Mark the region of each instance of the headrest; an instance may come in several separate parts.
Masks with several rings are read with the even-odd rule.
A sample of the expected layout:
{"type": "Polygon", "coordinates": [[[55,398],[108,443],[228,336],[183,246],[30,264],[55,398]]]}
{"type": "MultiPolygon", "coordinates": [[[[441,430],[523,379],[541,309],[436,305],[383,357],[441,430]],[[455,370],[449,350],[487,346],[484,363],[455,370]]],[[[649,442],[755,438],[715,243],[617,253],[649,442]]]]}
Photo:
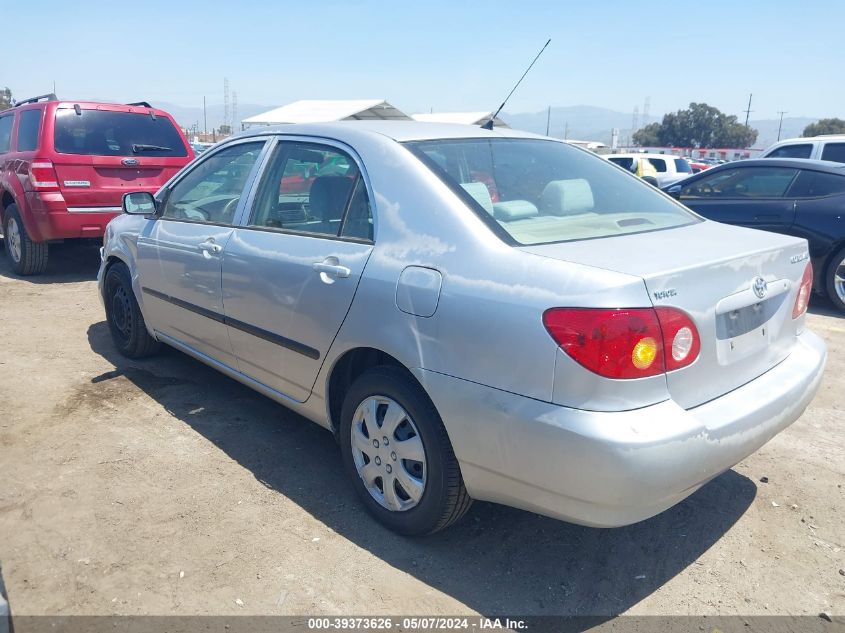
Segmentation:
{"type": "Polygon", "coordinates": [[[594,201],[592,192],[589,182],[585,179],[578,179],[571,179],[550,181],[543,190],[540,200],[540,209],[543,214],[560,216],[580,214],[594,211],[594,201]]]}
{"type": "Polygon", "coordinates": [[[484,183],[478,182],[472,182],[468,183],[462,183],[461,187],[492,216],[494,213],[494,207],[491,196],[487,187],[484,183]]]}
{"type": "Polygon", "coordinates": [[[494,216],[497,220],[506,221],[511,221],[536,216],[540,214],[536,206],[530,202],[525,200],[514,200],[512,201],[499,202],[493,204],[494,216]]]}
{"type": "Polygon", "coordinates": [[[312,184],[310,191],[309,204],[312,215],[316,216],[324,221],[338,220],[342,217],[354,180],[344,176],[322,176],[316,178],[312,184]]]}

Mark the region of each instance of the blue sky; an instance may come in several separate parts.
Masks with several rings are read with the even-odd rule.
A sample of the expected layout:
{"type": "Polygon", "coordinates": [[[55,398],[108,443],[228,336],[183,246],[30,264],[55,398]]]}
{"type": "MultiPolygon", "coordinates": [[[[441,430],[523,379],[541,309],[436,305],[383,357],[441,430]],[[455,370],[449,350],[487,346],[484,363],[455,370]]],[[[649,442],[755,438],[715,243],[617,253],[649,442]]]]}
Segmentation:
{"type": "Polygon", "coordinates": [[[385,98],[405,111],[495,109],[547,38],[553,41],[506,108],[510,112],[540,111],[548,105],[594,105],[627,112],[650,95],[652,115],[678,109],[700,100],[743,118],[749,91],[754,93],[751,118],[775,118],[781,109],[793,116],[845,116],[845,75],[841,63],[842,25],[845,21],[845,3],[828,0],[752,0],[677,2],[594,0],[590,2],[401,2],[383,3],[301,0],[297,2],[209,1],[74,2],[8,2],[2,11],[4,56],[0,62],[0,82],[20,98],[49,91],[54,80],[60,97],[73,99],[146,100],[192,106],[222,102],[222,79],[227,76],[241,103],[276,105],[303,98],[385,98]]]}

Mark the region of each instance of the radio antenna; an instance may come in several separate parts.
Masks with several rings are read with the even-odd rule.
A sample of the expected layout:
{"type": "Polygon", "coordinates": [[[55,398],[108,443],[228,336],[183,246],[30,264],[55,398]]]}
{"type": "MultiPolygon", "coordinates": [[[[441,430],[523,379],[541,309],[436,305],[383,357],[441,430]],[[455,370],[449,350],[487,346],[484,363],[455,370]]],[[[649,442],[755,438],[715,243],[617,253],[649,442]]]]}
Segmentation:
{"type": "Polygon", "coordinates": [[[530,70],[542,54],[551,41],[549,38],[545,44],[525,71],[513,88],[499,107],[486,123],[484,123],[481,127],[485,129],[492,130],[494,126],[494,120],[502,110],[511,96],[515,91],[530,70]]]}

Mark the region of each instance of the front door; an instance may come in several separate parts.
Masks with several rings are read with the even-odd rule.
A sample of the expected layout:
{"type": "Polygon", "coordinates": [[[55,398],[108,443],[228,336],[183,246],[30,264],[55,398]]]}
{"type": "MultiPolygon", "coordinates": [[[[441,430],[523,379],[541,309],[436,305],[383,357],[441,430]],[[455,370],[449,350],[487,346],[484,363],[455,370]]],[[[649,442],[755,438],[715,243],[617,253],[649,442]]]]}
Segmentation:
{"type": "Polygon", "coordinates": [[[152,328],[199,353],[230,366],[236,367],[224,320],[221,279],[221,262],[234,230],[233,226],[237,211],[241,208],[244,194],[256,171],[257,159],[266,142],[253,140],[228,146],[206,157],[166,192],[160,217],[148,223],[138,240],[138,267],[146,320],[152,328]]]}
{"type": "Polygon", "coordinates": [[[364,268],[373,247],[373,225],[367,189],[358,164],[345,150],[330,145],[280,141],[272,153],[245,225],[237,228],[228,243],[223,263],[223,295],[230,338],[241,372],[300,402],[308,399],[326,354],[348,312],[364,268]]]}

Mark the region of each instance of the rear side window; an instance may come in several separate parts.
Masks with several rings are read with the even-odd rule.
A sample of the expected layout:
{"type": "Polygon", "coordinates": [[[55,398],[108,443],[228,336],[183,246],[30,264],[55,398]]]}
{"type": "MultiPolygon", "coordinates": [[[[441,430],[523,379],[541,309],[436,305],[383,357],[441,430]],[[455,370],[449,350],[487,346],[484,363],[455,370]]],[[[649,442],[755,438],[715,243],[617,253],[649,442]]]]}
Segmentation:
{"type": "Polygon", "coordinates": [[[692,169],[690,165],[687,160],[680,158],[682,159],[674,159],[675,164],[676,172],[681,173],[692,173],[692,169]]]}
{"type": "Polygon", "coordinates": [[[615,157],[613,158],[609,158],[610,161],[626,169],[627,170],[631,171],[634,163],[634,159],[629,157],[615,157]]]}
{"type": "Polygon", "coordinates": [[[839,175],[821,172],[809,171],[801,171],[789,192],[789,197],[821,197],[845,193],[845,175],[839,175]]]}
{"type": "Polygon", "coordinates": [[[82,109],[78,115],[74,109],[60,109],[56,111],[55,148],[58,153],[83,155],[122,156],[183,157],[187,155],[187,150],[178,131],[168,118],[160,116],[153,118],[150,114],[82,109]]]}
{"type": "Polygon", "coordinates": [[[824,146],[821,158],[823,160],[845,163],[845,143],[829,143],[824,146]]]}
{"type": "Polygon", "coordinates": [[[38,146],[42,109],[32,109],[21,112],[19,119],[17,141],[17,151],[34,151],[38,146]]]}
{"type": "Polygon", "coordinates": [[[722,170],[699,179],[683,187],[681,191],[681,198],[762,198],[781,197],[792,182],[798,170],[786,168],[752,167],[722,170]]]}
{"type": "Polygon", "coordinates": [[[793,145],[787,145],[777,148],[765,156],[768,158],[791,158],[806,159],[810,158],[812,151],[812,144],[797,144],[793,145]]]}
{"type": "Polygon", "coordinates": [[[4,153],[9,151],[10,147],[11,133],[13,121],[13,115],[8,115],[0,118],[0,153],[4,153]]]}
{"type": "Polygon", "coordinates": [[[666,161],[662,159],[648,158],[647,160],[651,163],[658,172],[666,172],[667,168],[666,161]]]}

